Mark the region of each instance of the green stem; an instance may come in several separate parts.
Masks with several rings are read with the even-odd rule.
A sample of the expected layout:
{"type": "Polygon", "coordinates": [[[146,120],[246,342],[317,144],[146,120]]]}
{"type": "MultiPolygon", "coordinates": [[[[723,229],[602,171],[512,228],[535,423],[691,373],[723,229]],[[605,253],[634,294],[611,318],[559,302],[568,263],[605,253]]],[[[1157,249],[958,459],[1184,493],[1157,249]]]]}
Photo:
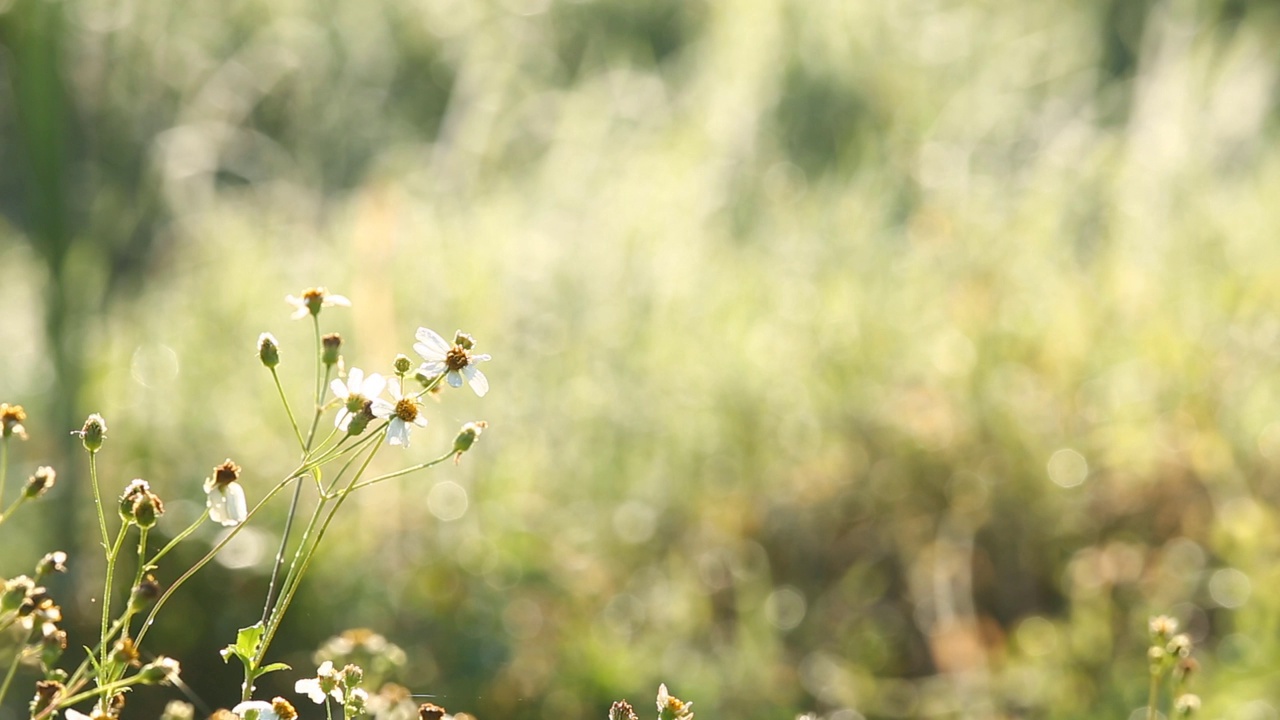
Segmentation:
{"type": "Polygon", "coordinates": [[[104,507],[102,501],[96,467],[96,451],[89,451],[89,462],[91,481],[100,529],[102,548],[106,551],[109,545],[109,540],[105,517],[104,507]]]}
{"type": "MultiPolygon", "coordinates": [[[[129,527],[128,523],[122,523],[115,542],[108,552],[106,560],[106,566],[102,604],[101,634],[100,645],[100,657],[101,667],[106,668],[108,652],[108,634],[112,601],[112,587],[116,561],[129,527]]],[[[106,695],[103,695],[101,710],[105,713],[106,709],[106,695]]]]}
{"type": "Polygon", "coordinates": [[[0,706],[3,702],[21,660],[22,655],[25,649],[25,643],[19,643],[15,653],[2,683],[0,683],[0,706]]]}
{"type": "MultiPolygon", "coordinates": [[[[3,500],[4,491],[7,480],[8,468],[8,452],[9,438],[0,436],[0,504],[3,500]]],[[[0,520],[4,517],[0,515],[0,520]]]]}
{"type": "Polygon", "coordinates": [[[453,457],[455,453],[452,449],[447,453],[436,459],[429,461],[394,472],[385,474],[355,485],[350,488],[351,492],[357,490],[420,470],[429,468],[441,463],[453,457]]]}
{"type": "Polygon", "coordinates": [[[276,388],[300,447],[305,445],[300,432],[299,428],[276,369],[273,366],[270,370],[276,388]]]}
{"type": "Polygon", "coordinates": [[[1147,710],[1147,720],[1157,720],[1157,708],[1158,690],[1160,675],[1155,672],[1151,672],[1147,710]]]}
{"type": "Polygon", "coordinates": [[[0,525],[6,520],[28,499],[25,493],[19,495],[9,507],[2,512],[0,512],[0,525]]]}
{"type": "Polygon", "coordinates": [[[300,581],[316,552],[328,528],[341,506],[350,495],[357,482],[381,448],[381,444],[375,444],[366,457],[360,469],[353,477],[347,489],[343,491],[326,517],[317,534],[303,557],[300,565],[294,575],[296,579],[282,596],[265,631],[252,665],[255,670],[261,663],[300,584],[300,581]]]}
{"type": "Polygon", "coordinates": [[[145,564],[146,569],[156,569],[158,561],[163,557],[199,527],[208,517],[209,512],[207,507],[200,517],[180,533],[169,541],[164,547],[145,564]]]}

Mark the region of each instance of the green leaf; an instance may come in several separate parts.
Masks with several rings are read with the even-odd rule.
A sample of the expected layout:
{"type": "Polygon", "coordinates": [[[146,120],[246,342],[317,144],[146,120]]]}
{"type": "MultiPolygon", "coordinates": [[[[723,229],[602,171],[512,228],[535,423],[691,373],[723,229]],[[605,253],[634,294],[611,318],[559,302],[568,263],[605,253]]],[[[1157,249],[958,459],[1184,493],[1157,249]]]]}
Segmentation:
{"type": "Polygon", "coordinates": [[[219,652],[225,662],[229,661],[230,657],[234,656],[240,659],[246,667],[250,667],[261,641],[264,631],[262,623],[255,624],[239,630],[235,644],[228,646],[219,652]]]}
{"type": "Polygon", "coordinates": [[[264,666],[257,671],[256,676],[260,677],[262,675],[272,672],[291,669],[291,666],[282,662],[277,662],[264,666]]]}

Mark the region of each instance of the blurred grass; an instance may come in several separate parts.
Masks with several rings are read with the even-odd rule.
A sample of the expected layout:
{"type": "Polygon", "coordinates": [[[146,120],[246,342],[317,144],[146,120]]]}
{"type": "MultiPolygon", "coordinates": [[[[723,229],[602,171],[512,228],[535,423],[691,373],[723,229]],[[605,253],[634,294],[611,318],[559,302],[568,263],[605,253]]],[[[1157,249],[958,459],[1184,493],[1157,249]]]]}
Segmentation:
{"type": "MultiPolygon", "coordinates": [[[[27,404],[40,437],[61,436],[60,403],[108,417],[114,478],[147,477],[167,499],[198,501],[200,479],[228,454],[264,487],[290,465],[289,432],[251,349],[259,331],[277,333],[298,401],[311,383],[310,328],[287,321],[282,295],[322,283],[356,303],[321,316],[345,337],[347,364],[384,368],[420,326],[467,329],[494,358],[488,398],[450,392],[408,455],[433,456],[465,421],[484,417],[492,427],[462,465],[368,492],[326,552],[279,649],[299,669],[322,639],[351,625],[370,625],[409,650],[408,686],[486,718],[599,717],[616,696],[641,702],[661,680],[708,717],[776,718],[812,708],[838,717],[1123,717],[1145,703],[1144,618],[1173,610],[1204,645],[1198,689],[1213,717],[1275,716],[1275,513],[1280,452],[1276,243],[1275,46],[1280,21],[1270,4],[1241,2],[676,2],[456,2],[160,4],[13,0],[0,17],[3,57],[4,205],[0,399],[27,404]],[[37,88],[67,104],[65,133],[43,140],[31,132],[23,83],[44,77],[21,48],[44,37],[61,67],[37,88]],[[38,221],[37,208],[60,201],[65,240],[38,221]],[[466,514],[442,522],[455,486],[467,491],[466,514]],[[48,190],[23,171],[57,172],[48,190]],[[75,363],[49,368],[57,346],[75,363]]],[[[213,703],[227,703],[236,681],[210,656],[253,618],[266,581],[262,565],[213,570],[171,624],[165,647],[210,681],[191,683],[213,703]]],[[[17,573],[52,540],[33,535],[27,552],[4,553],[0,573],[17,573]]],[[[31,456],[75,465],[53,441],[34,439],[31,456]]]]}

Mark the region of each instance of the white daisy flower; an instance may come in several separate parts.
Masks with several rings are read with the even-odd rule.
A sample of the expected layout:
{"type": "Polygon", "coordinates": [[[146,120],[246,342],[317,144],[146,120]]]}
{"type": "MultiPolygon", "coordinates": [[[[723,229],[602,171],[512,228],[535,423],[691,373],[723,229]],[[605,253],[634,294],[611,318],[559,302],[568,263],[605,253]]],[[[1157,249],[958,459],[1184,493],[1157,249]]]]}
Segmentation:
{"type": "Polygon", "coordinates": [[[453,387],[460,387],[465,379],[478,396],[484,396],[488,390],[487,379],[475,364],[492,359],[488,354],[472,354],[473,340],[470,335],[458,331],[452,345],[442,337],[428,328],[420,327],[415,334],[418,342],[413,345],[414,349],[426,362],[419,368],[421,372],[431,378],[442,373],[446,375],[446,381],[453,387]]]}
{"type": "Polygon", "coordinates": [[[244,720],[295,720],[299,717],[296,709],[285,699],[281,697],[275,697],[270,703],[263,701],[251,701],[241,702],[230,711],[244,720]]]}
{"type": "Polygon", "coordinates": [[[331,661],[326,661],[319,666],[316,677],[299,680],[295,682],[295,692],[307,695],[315,704],[322,704],[326,701],[326,697],[331,697],[338,702],[343,702],[343,695],[340,687],[338,674],[335,670],[331,661]]]}
{"type": "Polygon", "coordinates": [[[388,444],[409,446],[409,423],[425,428],[428,421],[422,411],[422,407],[416,398],[402,394],[400,384],[395,378],[388,381],[389,393],[395,401],[394,404],[381,399],[374,399],[372,411],[376,418],[391,418],[387,436],[388,444]]]}
{"type": "Polygon", "coordinates": [[[354,367],[348,373],[345,382],[341,379],[334,379],[331,383],[331,389],[335,396],[343,400],[344,405],[335,419],[335,426],[341,430],[346,431],[354,415],[362,411],[365,404],[380,395],[385,387],[386,381],[380,374],[374,373],[366,377],[360,368],[354,367]]]}
{"type": "Polygon", "coordinates": [[[221,465],[215,468],[213,476],[205,480],[206,503],[212,520],[228,527],[238,525],[248,517],[247,504],[242,486],[238,482],[240,467],[229,459],[221,465]]]}
{"type": "Polygon", "coordinates": [[[311,315],[318,315],[322,307],[340,306],[347,307],[351,306],[350,300],[344,296],[328,293],[325,288],[311,288],[304,291],[301,297],[296,297],[292,295],[287,295],[285,301],[296,308],[291,319],[299,319],[311,315]]]}

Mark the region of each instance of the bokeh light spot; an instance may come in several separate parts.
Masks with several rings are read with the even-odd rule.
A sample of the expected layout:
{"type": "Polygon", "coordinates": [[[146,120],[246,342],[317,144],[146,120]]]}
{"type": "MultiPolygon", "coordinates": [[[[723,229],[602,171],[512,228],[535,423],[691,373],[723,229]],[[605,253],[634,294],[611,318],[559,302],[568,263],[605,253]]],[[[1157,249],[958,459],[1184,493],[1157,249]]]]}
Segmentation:
{"type": "Polygon", "coordinates": [[[448,522],[459,519],[466,513],[469,504],[467,492],[463,487],[453,481],[443,481],[438,483],[430,490],[427,501],[428,509],[439,520],[448,522]]]}
{"type": "Polygon", "coordinates": [[[1065,488],[1074,487],[1083,483],[1087,477],[1089,472],[1088,463],[1082,454],[1070,448],[1064,448],[1053,453],[1047,465],[1048,476],[1056,484],[1065,488]]]}
{"type": "Polygon", "coordinates": [[[777,589],[770,593],[764,604],[765,613],[770,623],[780,630],[787,631],[791,630],[798,626],[806,614],[807,604],[803,595],[796,589],[788,586],[777,589]]]}
{"type": "Polygon", "coordinates": [[[1251,594],[1251,582],[1249,577],[1242,571],[1232,568],[1225,568],[1216,571],[1211,575],[1208,585],[1209,592],[1214,601],[1224,608],[1238,608],[1246,602],[1251,594]]]}

